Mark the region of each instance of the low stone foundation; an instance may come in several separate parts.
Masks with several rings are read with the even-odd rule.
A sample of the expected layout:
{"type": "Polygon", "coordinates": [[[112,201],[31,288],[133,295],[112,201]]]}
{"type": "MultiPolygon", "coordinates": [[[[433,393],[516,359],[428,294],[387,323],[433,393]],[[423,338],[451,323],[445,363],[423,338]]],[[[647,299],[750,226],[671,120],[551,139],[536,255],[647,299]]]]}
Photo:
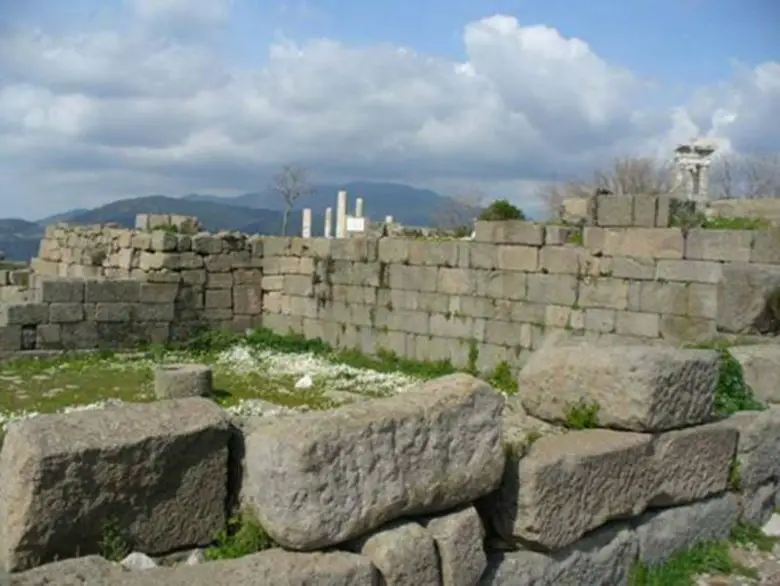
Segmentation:
{"type": "Polygon", "coordinates": [[[726,538],[737,522],[764,523],[773,512],[780,474],[780,408],[738,413],[725,418],[712,415],[721,361],[716,351],[581,346],[538,351],[520,374],[518,394],[507,399],[484,382],[463,373],[433,380],[396,396],[349,405],[331,411],[234,420],[208,398],[176,399],[18,421],[9,425],[0,456],[0,565],[13,573],[14,584],[40,584],[46,577],[81,576],[81,582],[125,586],[147,584],[283,584],[423,586],[560,586],[626,585],[633,564],[655,565],[699,542],[726,538]],[[233,560],[131,571],[92,555],[100,552],[101,530],[112,519],[132,550],[154,555],[207,546],[238,510],[254,515],[279,547],[233,560]],[[570,430],[577,417],[586,429],[570,430]]]}

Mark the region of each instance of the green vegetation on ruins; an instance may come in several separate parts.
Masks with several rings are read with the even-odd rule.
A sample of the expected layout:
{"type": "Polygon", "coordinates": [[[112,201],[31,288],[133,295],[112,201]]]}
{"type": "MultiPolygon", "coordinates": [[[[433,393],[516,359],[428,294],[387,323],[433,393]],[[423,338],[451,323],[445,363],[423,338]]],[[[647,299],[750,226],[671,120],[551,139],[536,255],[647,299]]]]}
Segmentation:
{"type": "Polygon", "coordinates": [[[630,586],[695,586],[697,576],[704,574],[715,575],[739,575],[754,579],[758,578],[757,569],[745,567],[733,560],[731,553],[733,547],[749,547],[765,552],[771,551],[779,539],[764,534],[759,527],[741,522],[734,527],[728,540],[702,542],[670,558],[662,564],[651,567],[638,563],[633,566],[629,581],[630,586]]]}
{"type": "Polygon", "coordinates": [[[249,514],[245,512],[237,515],[228,521],[228,527],[217,535],[214,544],[204,551],[205,558],[210,561],[229,559],[234,559],[276,547],[277,543],[270,537],[259,521],[249,514]]]}

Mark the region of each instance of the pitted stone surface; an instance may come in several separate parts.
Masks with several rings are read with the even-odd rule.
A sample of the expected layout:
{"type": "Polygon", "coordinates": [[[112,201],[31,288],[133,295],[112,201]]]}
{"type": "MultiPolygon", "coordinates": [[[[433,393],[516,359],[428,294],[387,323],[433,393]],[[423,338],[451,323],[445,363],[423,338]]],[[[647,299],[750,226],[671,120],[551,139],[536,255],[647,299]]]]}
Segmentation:
{"type": "Polygon", "coordinates": [[[156,367],[154,383],[155,394],[158,399],[171,399],[193,397],[206,397],[212,394],[213,386],[213,377],[212,370],[209,366],[200,364],[164,364],[156,367]]]}

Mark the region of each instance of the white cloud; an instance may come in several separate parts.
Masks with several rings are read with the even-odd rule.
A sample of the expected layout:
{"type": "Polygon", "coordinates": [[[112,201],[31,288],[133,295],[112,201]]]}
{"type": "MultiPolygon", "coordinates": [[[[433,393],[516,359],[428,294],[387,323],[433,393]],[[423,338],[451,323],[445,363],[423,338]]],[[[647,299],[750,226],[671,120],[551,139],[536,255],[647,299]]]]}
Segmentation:
{"type": "Polygon", "coordinates": [[[495,16],[468,24],[462,36],[467,60],[460,64],[389,45],[351,47],[334,40],[280,41],[269,48],[265,66],[252,69],[233,65],[196,40],[161,34],[159,27],[212,26],[226,21],[228,2],[171,0],[134,0],[137,17],[156,26],[57,38],[35,30],[0,36],[0,68],[8,72],[8,81],[0,83],[0,191],[3,205],[14,213],[42,215],[57,208],[146,193],[225,192],[257,189],[277,167],[293,160],[308,165],[319,178],[376,178],[435,185],[477,185],[505,196],[514,188],[525,194],[538,181],[584,173],[624,153],[669,153],[674,143],[700,133],[720,137],[737,150],[780,149],[780,140],[767,120],[776,120],[780,111],[780,63],[737,69],[734,78],[717,87],[703,89],[688,103],[668,111],[649,107],[646,97],[657,90],[631,72],[604,61],[582,40],[564,38],[552,27],[520,25],[513,17],[495,16]]]}

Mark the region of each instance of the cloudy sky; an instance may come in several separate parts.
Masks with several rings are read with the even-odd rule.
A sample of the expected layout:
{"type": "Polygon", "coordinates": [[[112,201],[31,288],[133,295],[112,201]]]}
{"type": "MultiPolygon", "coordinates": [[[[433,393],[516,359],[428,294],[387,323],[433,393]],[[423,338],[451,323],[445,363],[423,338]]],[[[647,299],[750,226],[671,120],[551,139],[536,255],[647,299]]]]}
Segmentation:
{"type": "Polygon", "coordinates": [[[780,152],[780,2],[771,0],[391,0],[0,0],[0,217],[35,218],[75,207],[99,205],[120,197],[197,192],[229,195],[264,188],[271,173],[287,162],[308,166],[317,180],[392,180],[437,188],[450,195],[477,188],[533,208],[532,191],[538,182],[582,176],[624,154],[666,154],[679,142],[698,136],[715,137],[728,149],[745,153],[780,152]]]}

